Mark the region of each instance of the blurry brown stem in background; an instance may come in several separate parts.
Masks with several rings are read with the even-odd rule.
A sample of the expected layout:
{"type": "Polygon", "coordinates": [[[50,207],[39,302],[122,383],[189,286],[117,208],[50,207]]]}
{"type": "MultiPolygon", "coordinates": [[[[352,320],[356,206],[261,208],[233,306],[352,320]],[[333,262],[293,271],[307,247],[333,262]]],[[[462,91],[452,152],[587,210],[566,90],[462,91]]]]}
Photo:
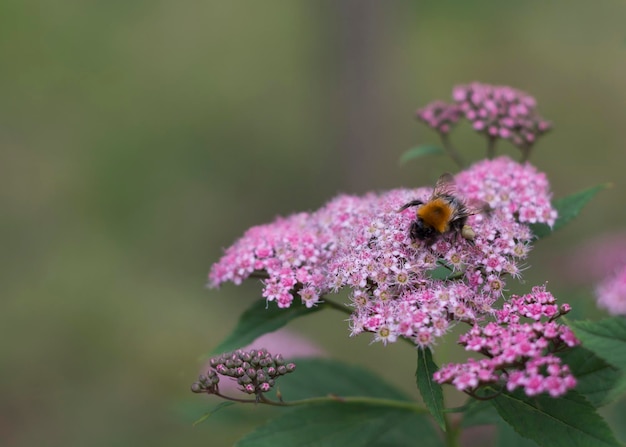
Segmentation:
{"type": "Polygon", "coordinates": [[[393,33],[390,17],[391,8],[381,2],[370,0],[345,0],[321,3],[325,16],[334,17],[333,21],[324,25],[330,30],[327,42],[329,53],[334,55],[336,71],[332,80],[336,87],[336,101],[329,116],[336,131],[336,146],[340,148],[343,182],[346,187],[354,191],[364,191],[371,187],[371,179],[363,173],[377,172],[382,147],[389,129],[386,118],[390,115],[389,104],[384,88],[386,71],[385,60],[385,49],[393,33]]]}
{"type": "Polygon", "coordinates": [[[529,158],[532,151],[532,146],[531,144],[527,144],[521,148],[522,156],[520,160],[521,164],[522,163],[526,162],[529,158]]]}
{"type": "Polygon", "coordinates": [[[495,156],[496,145],[497,139],[493,137],[489,136],[488,138],[487,153],[487,158],[492,160],[495,156]]]}
{"type": "Polygon", "coordinates": [[[445,133],[439,133],[444,148],[447,153],[460,168],[464,168],[466,166],[465,162],[451,142],[447,134],[445,133]]]}

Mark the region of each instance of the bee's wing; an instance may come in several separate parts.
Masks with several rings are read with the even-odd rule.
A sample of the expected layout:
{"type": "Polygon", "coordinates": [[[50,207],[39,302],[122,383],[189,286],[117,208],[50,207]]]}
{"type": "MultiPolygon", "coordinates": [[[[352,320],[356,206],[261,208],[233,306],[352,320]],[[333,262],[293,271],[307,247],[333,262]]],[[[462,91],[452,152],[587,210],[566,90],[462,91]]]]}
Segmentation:
{"type": "Polygon", "coordinates": [[[487,202],[480,200],[473,200],[464,204],[464,214],[467,216],[479,214],[488,213],[491,211],[491,208],[487,202]]]}
{"type": "Polygon", "coordinates": [[[440,176],[435,185],[432,195],[434,197],[443,195],[454,196],[456,195],[456,186],[453,175],[449,173],[445,173],[440,176]]]}
{"type": "Polygon", "coordinates": [[[455,207],[451,220],[462,217],[485,213],[488,213],[491,209],[488,203],[480,200],[474,200],[467,202],[463,202],[458,198],[459,194],[457,190],[455,181],[453,175],[449,173],[445,173],[440,176],[435,185],[433,192],[433,197],[445,195],[445,196],[454,197],[460,206],[455,207]]]}

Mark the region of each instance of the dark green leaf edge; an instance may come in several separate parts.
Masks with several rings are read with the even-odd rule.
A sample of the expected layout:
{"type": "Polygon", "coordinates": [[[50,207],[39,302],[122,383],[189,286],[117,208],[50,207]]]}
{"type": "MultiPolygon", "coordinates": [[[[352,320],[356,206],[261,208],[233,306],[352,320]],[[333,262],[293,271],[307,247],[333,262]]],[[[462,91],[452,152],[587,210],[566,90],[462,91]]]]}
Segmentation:
{"type": "Polygon", "coordinates": [[[396,408],[374,403],[359,403],[335,401],[311,404],[285,412],[240,439],[234,446],[239,447],[262,447],[294,445],[312,447],[361,447],[415,445],[416,441],[422,447],[442,447],[442,442],[434,427],[423,414],[416,413],[407,408],[396,408]]]}
{"type": "Polygon", "coordinates": [[[542,223],[532,224],[530,226],[533,233],[537,239],[543,238],[564,227],[579,214],[587,203],[599,192],[612,186],[609,182],[589,188],[560,199],[554,200],[553,205],[559,214],[553,227],[551,228],[547,225],[542,223]]]}
{"type": "Polygon", "coordinates": [[[418,348],[417,368],[416,373],[417,385],[426,406],[435,420],[443,431],[446,432],[446,424],[444,416],[444,408],[443,393],[441,385],[433,381],[433,375],[438,369],[432,358],[432,351],[428,348],[418,348]]]}
{"type": "Polygon", "coordinates": [[[559,356],[569,366],[572,373],[578,382],[576,391],[587,399],[594,407],[599,408],[611,402],[621,394],[625,376],[624,373],[591,351],[582,346],[578,346],[560,353],[559,356]]]}
{"type": "Polygon", "coordinates": [[[560,424],[568,429],[581,435],[581,439],[588,438],[594,439],[594,444],[585,444],[588,445],[614,447],[618,447],[620,445],[604,419],[597,413],[595,409],[585,398],[574,391],[570,391],[567,395],[558,398],[561,402],[570,401],[572,405],[585,406],[589,412],[583,416],[589,424],[597,430],[602,428],[606,430],[607,439],[601,439],[595,434],[581,429],[581,427],[559,418],[547,412],[542,406],[541,401],[544,399],[554,399],[550,397],[542,395],[531,398],[526,396],[521,399],[519,390],[513,393],[505,392],[491,401],[494,406],[504,421],[508,423],[515,431],[518,434],[524,438],[530,439],[541,445],[548,445],[541,442],[542,430],[537,430],[527,433],[520,429],[518,422],[520,414],[518,410],[513,418],[509,418],[510,414],[504,412],[500,404],[502,399],[507,399],[519,406],[523,406],[523,409],[546,417],[546,423],[544,427],[549,430],[550,424],[560,424]],[[588,420],[590,416],[596,420],[592,422],[588,420]],[[535,402],[535,405],[531,404],[531,401],[535,402]]]}
{"type": "Polygon", "coordinates": [[[421,145],[410,149],[404,152],[401,156],[399,160],[399,165],[401,166],[407,163],[408,161],[419,158],[429,155],[442,155],[446,152],[440,147],[433,145],[421,145]]]}
{"type": "Polygon", "coordinates": [[[596,322],[585,320],[571,321],[566,319],[568,326],[573,330],[575,335],[582,341],[584,347],[617,368],[626,373],[626,318],[618,316],[604,319],[596,322]]]}
{"type": "Polygon", "coordinates": [[[272,303],[267,304],[265,298],[254,302],[240,317],[234,329],[227,338],[211,351],[211,355],[220,354],[238,349],[249,344],[257,338],[264,334],[278,330],[294,319],[320,311],[325,306],[322,304],[309,309],[304,306],[292,306],[286,309],[281,309],[272,303]]]}

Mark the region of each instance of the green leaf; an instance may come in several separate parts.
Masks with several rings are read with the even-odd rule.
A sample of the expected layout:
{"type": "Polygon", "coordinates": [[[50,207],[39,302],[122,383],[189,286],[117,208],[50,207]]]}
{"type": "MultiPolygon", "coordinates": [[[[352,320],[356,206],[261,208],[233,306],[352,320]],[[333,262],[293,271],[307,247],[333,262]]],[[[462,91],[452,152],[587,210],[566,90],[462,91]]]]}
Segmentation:
{"type": "Polygon", "coordinates": [[[441,447],[443,443],[426,417],[406,409],[376,404],[337,402],[330,402],[300,407],[284,414],[247,435],[236,444],[237,447],[264,447],[287,446],[323,447],[395,447],[400,446],[441,447]]]}
{"type": "Polygon", "coordinates": [[[582,343],[584,347],[593,352],[609,363],[626,373],[626,318],[622,317],[612,317],[597,322],[585,321],[568,321],[568,324],[582,343]]]}
{"type": "Polygon", "coordinates": [[[503,420],[489,400],[483,401],[472,399],[468,405],[462,421],[462,427],[466,428],[474,426],[487,425],[495,426],[496,430],[496,442],[495,446],[500,447],[535,447],[538,445],[533,441],[521,436],[509,425],[503,420]]]}
{"type": "Polygon", "coordinates": [[[493,425],[503,420],[488,400],[478,400],[470,397],[467,404],[463,407],[465,408],[461,425],[463,428],[483,425],[493,425]]]}
{"type": "Polygon", "coordinates": [[[408,150],[402,154],[399,160],[399,164],[402,165],[406,164],[409,161],[414,159],[423,157],[429,155],[441,155],[445,154],[444,150],[438,146],[430,145],[421,145],[416,147],[415,147],[408,150]]]}
{"type": "Polygon", "coordinates": [[[311,308],[295,305],[283,310],[270,302],[269,307],[264,299],[255,302],[242,314],[233,332],[221,343],[212,351],[212,354],[218,354],[235,350],[247,345],[263,334],[272,332],[284,326],[293,319],[314,313],[322,309],[323,305],[311,308]]]}
{"type": "Polygon", "coordinates": [[[626,413],[626,399],[619,399],[612,408],[610,412],[607,412],[606,417],[608,422],[613,429],[617,438],[626,446],[626,424],[624,424],[624,416],[626,413]]]}
{"type": "Polygon", "coordinates": [[[343,397],[354,396],[362,396],[407,401],[412,400],[404,392],[390,385],[378,376],[370,371],[361,367],[340,362],[336,360],[317,358],[309,358],[305,359],[297,359],[293,361],[296,365],[295,372],[282,377],[276,382],[283,399],[287,402],[302,399],[332,395],[343,397]]]}
{"type": "Polygon", "coordinates": [[[210,416],[227,407],[231,406],[235,404],[235,402],[229,401],[224,401],[219,404],[211,410],[203,415],[193,423],[194,426],[204,421],[210,417],[210,416]]]}
{"type": "Polygon", "coordinates": [[[491,401],[501,416],[519,435],[531,439],[541,446],[560,447],[619,446],[618,442],[605,421],[598,415],[593,407],[582,397],[573,391],[560,398],[553,398],[548,395],[528,397],[519,389],[512,393],[504,392],[491,401]]]}
{"type": "Polygon", "coordinates": [[[496,424],[497,428],[497,441],[495,445],[497,447],[537,447],[538,444],[530,439],[523,437],[514,430],[511,426],[507,424],[502,419],[496,424]]]}
{"type": "Polygon", "coordinates": [[[438,369],[432,358],[432,354],[429,348],[418,348],[417,368],[416,373],[417,385],[425,404],[442,430],[446,430],[444,417],[443,413],[444,409],[442,386],[433,380],[433,375],[438,369]]]}
{"type": "Polygon", "coordinates": [[[542,238],[563,227],[576,217],[587,203],[600,191],[609,187],[611,184],[602,184],[587,189],[564,198],[558,199],[554,201],[553,206],[558,211],[558,216],[552,230],[547,224],[532,224],[531,229],[537,238],[542,238]]]}
{"type": "Polygon", "coordinates": [[[431,279],[440,280],[446,280],[451,278],[455,273],[448,267],[444,265],[439,265],[433,269],[426,272],[426,273],[431,279]]]}
{"type": "Polygon", "coordinates": [[[614,367],[584,347],[578,346],[559,355],[564,362],[569,366],[572,373],[577,381],[576,391],[587,399],[595,408],[606,404],[617,397],[624,378],[624,374],[614,367]]]}

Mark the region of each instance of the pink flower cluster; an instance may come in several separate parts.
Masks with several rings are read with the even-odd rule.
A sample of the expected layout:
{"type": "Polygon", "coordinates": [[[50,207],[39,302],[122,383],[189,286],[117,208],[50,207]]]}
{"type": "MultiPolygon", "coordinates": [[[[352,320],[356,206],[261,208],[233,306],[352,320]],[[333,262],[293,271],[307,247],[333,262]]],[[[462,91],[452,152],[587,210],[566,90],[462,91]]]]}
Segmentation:
{"type": "Polygon", "coordinates": [[[612,275],[603,280],[596,289],[597,302],[600,307],[605,309],[612,315],[626,315],[626,264],[624,264],[612,275]]]}
{"type": "Polygon", "coordinates": [[[416,114],[419,120],[442,134],[447,134],[463,115],[477,132],[485,134],[492,140],[499,139],[509,140],[518,147],[526,149],[532,146],[538,137],[545,133],[551,128],[551,124],[540,116],[536,110],[536,102],[534,98],[526,93],[508,86],[497,86],[475,82],[465,85],[455,86],[452,93],[453,104],[437,100],[418,110],[416,114]]]}
{"type": "Polygon", "coordinates": [[[505,303],[502,309],[495,312],[495,321],[481,327],[476,325],[468,332],[458,339],[467,351],[479,352],[487,357],[479,360],[469,359],[466,363],[444,365],[434,376],[436,382],[453,384],[457,389],[473,394],[479,387],[487,385],[503,385],[510,391],[522,386],[525,393],[530,396],[546,392],[555,397],[561,396],[577,384],[569,369],[555,353],[564,348],[576,346],[580,343],[569,328],[556,322],[555,319],[570,311],[569,306],[565,304],[559,309],[552,294],[545,290],[545,286],[533,288],[531,293],[523,296],[513,296],[509,302],[505,303]],[[529,322],[521,321],[528,318],[529,322]]]}
{"type": "Polygon", "coordinates": [[[598,306],[612,315],[626,315],[626,232],[621,232],[599,235],[578,246],[563,259],[558,260],[557,265],[565,267],[564,271],[570,282],[581,285],[596,284],[595,295],[598,306]]]}
{"type": "Polygon", "coordinates": [[[359,216],[351,232],[346,235],[350,243],[341,243],[329,264],[328,276],[333,279],[336,288],[347,286],[352,289],[351,300],[354,310],[351,319],[351,328],[353,336],[365,331],[374,333],[376,341],[393,342],[400,336],[410,339],[419,346],[430,346],[457,321],[473,322],[492,311],[492,304],[502,296],[507,276],[519,276],[520,268],[518,264],[528,254],[531,235],[528,227],[512,219],[507,219],[495,208],[489,216],[472,216],[467,220],[477,235],[472,243],[453,233],[440,238],[431,245],[411,241],[407,229],[415,218],[415,213],[408,209],[401,213],[393,212],[405,203],[416,198],[427,200],[431,193],[430,189],[413,190],[393,190],[372,200],[370,212],[359,216]]]}
{"type": "Polygon", "coordinates": [[[420,109],[416,113],[416,117],[430,127],[443,134],[447,134],[455,124],[459,121],[463,114],[460,106],[448,104],[442,101],[437,100],[432,102],[425,107],[420,109]]]}
{"type": "Polygon", "coordinates": [[[582,284],[597,283],[606,278],[608,272],[616,273],[619,268],[626,265],[626,231],[619,232],[599,234],[591,238],[587,239],[568,253],[564,254],[556,260],[556,264],[564,269],[563,274],[566,275],[568,280],[577,284],[582,284]]]}
{"type": "Polygon", "coordinates": [[[420,346],[430,346],[458,321],[477,322],[493,311],[492,305],[502,294],[508,277],[519,277],[521,266],[529,251],[532,235],[526,223],[540,222],[553,225],[557,212],[551,207],[549,187],[545,176],[529,164],[519,164],[505,157],[476,164],[456,177],[457,191],[468,202],[487,202],[491,208],[489,212],[472,216],[467,220],[477,235],[472,243],[454,234],[439,238],[432,246],[411,242],[406,230],[415,216],[409,209],[400,214],[391,212],[411,199],[428,200],[432,190],[423,188],[416,191],[394,190],[373,199],[370,213],[361,215],[346,235],[351,243],[339,245],[330,263],[329,274],[338,286],[349,286],[352,290],[351,299],[354,309],[351,319],[352,335],[365,331],[374,333],[376,341],[393,342],[400,336],[410,339],[420,346]],[[438,277],[432,273],[443,265],[448,269],[448,277],[438,277]]]}
{"type": "Polygon", "coordinates": [[[252,228],[225,253],[221,260],[212,267],[208,283],[215,287],[226,281],[238,283],[253,274],[263,277],[263,296],[283,307],[289,307],[297,294],[308,308],[320,301],[323,295],[347,287],[352,289],[350,297],[354,311],[350,319],[352,335],[364,332],[374,333],[375,340],[387,343],[404,336],[420,346],[430,346],[459,320],[474,323],[492,314],[494,302],[501,297],[508,277],[520,277],[521,264],[529,252],[532,238],[527,222],[553,223],[557,213],[550,207],[550,194],[545,176],[529,164],[519,164],[505,157],[479,163],[458,175],[456,181],[460,199],[469,203],[483,201],[490,205],[491,211],[469,217],[468,222],[477,236],[471,242],[456,234],[447,234],[430,243],[411,241],[409,227],[416,217],[414,208],[396,212],[403,204],[416,199],[428,201],[433,188],[397,189],[381,194],[369,194],[363,197],[339,196],[317,211],[279,219],[273,223],[252,228]]]}
{"type": "Polygon", "coordinates": [[[280,308],[290,307],[296,293],[300,296],[302,301],[307,307],[311,307],[318,302],[322,294],[328,292],[327,265],[336,250],[337,243],[343,233],[351,225],[350,221],[353,216],[358,215],[365,199],[345,195],[339,196],[315,213],[300,213],[278,219],[271,223],[250,228],[235,244],[228,248],[221,260],[212,266],[209,276],[209,286],[216,287],[228,281],[238,284],[250,276],[262,277],[264,286],[262,294],[269,301],[275,301],[280,308]]]}
{"type": "Polygon", "coordinates": [[[314,228],[310,228],[310,215],[305,212],[284,218],[280,218],[271,224],[252,227],[232,246],[227,251],[220,261],[212,267],[209,277],[210,285],[216,286],[225,281],[231,281],[238,284],[255,272],[261,272],[269,277],[265,280],[263,295],[270,301],[276,301],[280,307],[289,307],[293,299],[294,287],[299,283],[314,283],[322,273],[317,268],[317,260],[328,256],[328,251],[318,242],[319,236],[314,228]]]}
{"type": "Polygon", "coordinates": [[[498,210],[505,221],[516,220],[523,223],[546,223],[552,227],[558,214],[551,204],[550,186],[546,175],[528,163],[520,164],[507,157],[503,156],[492,160],[485,160],[477,163],[470,169],[460,172],[456,177],[459,190],[462,194],[473,199],[485,202],[493,209],[498,210]]]}
{"type": "Polygon", "coordinates": [[[533,97],[522,91],[506,86],[497,86],[475,82],[465,85],[456,86],[453,90],[453,99],[471,123],[474,129],[487,135],[491,138],[500,138],[509,140],[518,147],[530,147],[538,137],[550,129],[551,125],[536,112],[536,102],[533,97]]]}

